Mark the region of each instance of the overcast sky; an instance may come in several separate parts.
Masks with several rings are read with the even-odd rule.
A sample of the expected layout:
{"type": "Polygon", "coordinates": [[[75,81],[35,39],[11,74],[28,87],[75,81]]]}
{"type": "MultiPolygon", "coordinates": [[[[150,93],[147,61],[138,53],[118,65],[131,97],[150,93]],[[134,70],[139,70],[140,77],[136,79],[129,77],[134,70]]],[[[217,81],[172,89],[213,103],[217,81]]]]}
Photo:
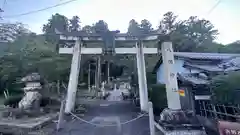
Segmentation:
{"type": "MultiPolygon", "coordinates": [[[[41,29],[43,24],[50,18],[52,14],[59,13],[64,15],[70,18],[75,15],[79,16],[83,25],[92,24],[99,20],[105,20],[108,24],[110,29],[114,30],[118,29],[122,32],[126,32],[128,24],[131,19],[135,19],[140,22],[143,19],[148,19],[152,23],[154,28],[156,28],[162,18],[163,14],[168,11],[172,11],[179,16],[179,19],[187,19],[190,15],[198,16],[201,18],[209,19],[220,32],[217,42],[220,42],[226,44],[240,39],[240,0],[221,0],[220,4],[211,12],[209,12],[219,0],[79,0],[69,4],[55,8],[40,12],[24,16],[9,18],[5,18],[1,21],[9,22],[18,21],[28,24],[29,28],[33,31],[37,33],[41,33],[41,29]]],[[[7,0],[7,1],[3,8],[5,12],[1,15],[3,16],[14,15],[23,13],[53,5],[64,2],[69,0],[7,0]]],[[[5,0],[0,0],[0,6],[2,6],[5,0]]]]}

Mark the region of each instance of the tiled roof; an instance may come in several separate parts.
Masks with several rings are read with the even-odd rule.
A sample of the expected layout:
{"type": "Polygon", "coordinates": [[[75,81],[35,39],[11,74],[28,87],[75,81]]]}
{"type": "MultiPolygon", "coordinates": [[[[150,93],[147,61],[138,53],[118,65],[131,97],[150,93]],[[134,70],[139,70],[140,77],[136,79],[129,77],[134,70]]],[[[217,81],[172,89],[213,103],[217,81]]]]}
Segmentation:
{"type": "Polygon", "coordinates": [[[21,79],[22,82],[29,82],[36,81],[40,81],[41,78],[39,74],[37,73],[32,73],[26,76],[21,79]]]}
{"type": "Polygon", "coordinates": [[[236,54],[220,53],[201,53],[185,52],[174,52],[174,56],[179,57],[185,58],[200,59],[217,59],[215,60],[219,59],[220,60],[229,59],[233,57],[237,57],[239,56],[240,58],[240,54],[236,54]]]}
{"type": "MultiPolygon", "coordinates": [[[[230,60],[234,61],[234,63],[239,63],[239,68],[240,66],[240,54],[236,54],[220,53],[202,53],[186,52],[174,52],[174,56],[177,57],[184,58],[195,59],[212,60],[223,60],[224,62],[224,63],[230,60]]],[[[222,70],[220,66],[219,68],[218,65],[203,65],[191,64],[188,66],[190,66],[203,69],[204,70],[216,71],[220,71],[222,70]]],[[[160,59],[156,64],[154,69],[153,72],[156,72],[159,67],[160,66],[162,62],[161,57],[160,59]]]]}
{"type": "MultiPolygon", "coordinates": [[[[213,59],[218,58],[216,59],[221,59],[223,60],[222,63],[214,65],[204,64],[206,65],[200,64],[202,65],[190,63],[187,63],[186,61],[185,65],[190,67],[195,68],[206,71],[215,72],[224,72],[235,71],[240,70],[240,57],[236,57],[240,54],[222,54],[224,55],[220,55],[220,57],[215,57],[216,56],[218,55],[210,55],[214,57],[213,59]]],[[[209,81],[206,79],[202,77],[187,73],[182,73],[184,74],[178,74],[178,78],[184,81],[186,81],[195,84],[208,84],[209,81]]]]}
{"type": "Polygon", "coordinates": [[[224,68],[224,66],[228,68],[229,67],[234,67],[232,66],[237,67],[239,67],[240,69],[240,57],[235,57],[231,59],[224,62],[218,65],[223,68],[224,68]]]}
{"type": "Polygon", "coordinates": [[[197,77],[192,74],[186,73],[181,73],[183,74],[178,74],[178,78],[181,80],[189,82],[195,84],[207,84],[210,82],[208,80],[198,77],[197,77]]]}
{"type": "Polygon", "coordinates": [[[212,72],[224,72],[233,71],[240,70],[240,57],[233,57],[230,59],[224,60],[223,62],[217,65],[212,65],[206,64],[204,65],[200,64],[202,65],[197,64],[185,63],[186,66],[188,66],[199,69],[212,72]]]}
{"type": "Polygon", "coordinates": [[[211,65],[205,64],[207,65],[201,65],[195,64],[185,63],[185,66],[189,66],[190,67],[199,69],[212,72],[220,72],[225,70],[217,65],[211,65]]]}
{"type": "MultiPolygon", "coordinates": [[[[186,63],[186,65],[192,67],[192,68],[196,68],[201,70],[213,72],[227,72],[240,70],[240,57],[237,57],[230,60],[224,62],[218,65],[211,65],[205,64],[207,65],[201,65],[186,63]]],[[[200,73],[197,77],[194,73],[182,73],[177,75],[180,80],[189,82],[193,84],[207,84],[210,82],[205,78],[200,76],[200,73]]]]}

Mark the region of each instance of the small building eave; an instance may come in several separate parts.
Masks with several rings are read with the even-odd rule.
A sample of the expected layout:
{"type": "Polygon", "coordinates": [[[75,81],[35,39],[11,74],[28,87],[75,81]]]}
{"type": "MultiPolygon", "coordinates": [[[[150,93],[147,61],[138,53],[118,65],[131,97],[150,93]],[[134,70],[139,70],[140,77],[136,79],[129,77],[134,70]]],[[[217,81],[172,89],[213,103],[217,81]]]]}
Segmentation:
{"type": "Polygon", "coordinates": [[[205,85],[209,84],[209,80],[204,79],[199,77],[197,77],[192,74],[178,74],[178,79],[182,81],[183,82],[187,82],[191,84],[200,85],[205,85]]]}
{"type": "MultiPolygon", "coordinates": [[[[191,59],[206,60],[229,60],[235,57],[240,57],[240,54],[235,54],[219,53],[200,53],[184,52],[174,52],[174,56],[175,60],[177,58],[187,60],[191,59]]],[[[189,67],[201,70],[208,72],[223,72],[224,70],[217,66],[215,67],[216,69],[214,70],[210,70],[212,69],[202,67],[197,65],[193,66],[195,65],[188,65],[189,67]]],[[[155,73],[156,73],[158,69],[162,63],[162,57],[159,58],[161,59],[159,59],[154,67],[154,68],[152,72],[155,73]]]]}

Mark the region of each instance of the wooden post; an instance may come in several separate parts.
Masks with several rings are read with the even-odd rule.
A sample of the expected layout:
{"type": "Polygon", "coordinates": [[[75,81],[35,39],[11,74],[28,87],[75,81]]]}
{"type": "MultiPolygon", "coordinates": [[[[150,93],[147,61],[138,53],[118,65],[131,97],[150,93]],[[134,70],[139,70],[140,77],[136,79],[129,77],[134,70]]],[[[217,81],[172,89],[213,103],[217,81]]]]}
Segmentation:
{"type": "Polygon", "coordinates": [[[153,107],[152,102],[150,102],[148,103],[149,111],[149,121],[150,131],[150,135],[155,135],[155,127],[154,122],[155,124],[154,120],[153,107]]]}
{"type": "Polygon", "coordinates": [[[6,90],[8,98],[10,95],[9,94],[9,90],[7,88],[6,90]]]}
{"type": "MultiPolygon", "coordinates": [[[[82,67],[80,70],[80,81],[83,82],[84,82],[84,69],[82,67]]],[[[81,64],[81,66],[82,66],[82,65],[81,64]]]]}
{"type": "Polygon", "coordinates": [[[95,69],[94,74],[94,78],[95,82],[94,80],[95,86],[95,87],[98,91],[98,69],[97,71],[98,67],[98,60],[96,60],[95,63],[95,69]]]}
{"type": "Polygon", "coordinates": [[[107,62],[107,82],[109,85],[110,81],[110,65],[108,60],[107,62]]]}
{"type": "Polygon", "coordinates": [[[4,91],[4,96],[6,100],[8,97],[6,93],[6,91],[4,91]]]}
{"type": "Polygon", "coordinates": [[[100,56],[98,56],[96,62],[95,76],[95,81],[96,89],[100,89],[100,85],[101,79],[100,81],[101,77],[100,79],[101,71],[101,61],[100,56]]]}
{"type": "Polygon", "coordinates": [[[117,129],[117,135],[122,135],[122,127],[121,123],[119,119],[116,119],[117,129]]]}
{"type": "Polygon", "coordinates": [[[98,86],[100,89],[101,79],[101,56],[99,56],[98,58],[98,62],[97,69],[98,67],[97,72],[97,73],[98,77],[97,75],[98,81],[98,86]]]}
{"type": "Polygon", "coordinates": [[[57,84],[57,91],[59,95],[60,93],[60,81],[58,79],[57,84]]]}
{"type": "Polygon", "coordinates": [[[59,131],[61,127],[62,123],[64,119],[64,111],[65,101],[64,99],[61,103],[61,105],[59,115],[57,126],[57,131],[59,131]]]}
{"type": "Polygon", "coordinates": [[[89,62],[88,71],[88,89],[90,92],[91,88],[91,83],[90,85],[91,81],[91,64],[89,62]]]}

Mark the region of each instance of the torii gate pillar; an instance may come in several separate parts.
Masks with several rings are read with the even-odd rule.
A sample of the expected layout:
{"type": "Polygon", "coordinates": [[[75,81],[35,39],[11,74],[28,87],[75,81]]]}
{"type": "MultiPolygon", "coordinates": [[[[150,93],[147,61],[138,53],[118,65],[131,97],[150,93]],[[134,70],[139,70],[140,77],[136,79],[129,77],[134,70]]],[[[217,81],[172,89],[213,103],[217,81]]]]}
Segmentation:
{"type": "MultiPolygon", "coordinates": [[[[168,108],[175,110],[181,109],[181,105],[180,98],[178,90],[177,78],[177,74],[175,72],[173,68],[174,62],[174,56],[172,46],[172,42],[168,41],[161,43],[161,50],[163,62],[164,70],[165,81],[166,87],[167,98],[168,108]]],[[[140,42],[138,42],[136,46],[137,50],[136,56],[137,60],[138,79],[139,87],[140,104],[142,112],[143,111],[148,111],[148,93],[146,75],[146,71],[144,54],[143,49],[143,44],[140,42]]]]}
{"type": "Polygon", "coordinates": [[[76,94],[77,90],[78,80],[80,68],[81,56],[81,44],[79,40],[76,40],[75,47],[74,45],[73,52],[71,67],[71,70],[69,78],[68,89],[66,101],[66,105],[65,110],[66,113],[71,112],[75,105],[76,94]]]}
{"type": "Polygon", "coordinates": [[[140,102],[140,106],[142,111],[148,112],[148,91],[147,87],[146,72],[145,61],[143,49],[143,45],[142,42],[137,42],[136,45],[137,50],[136,54],[137,64],[138,78],[139,90],[140,102]]]}

